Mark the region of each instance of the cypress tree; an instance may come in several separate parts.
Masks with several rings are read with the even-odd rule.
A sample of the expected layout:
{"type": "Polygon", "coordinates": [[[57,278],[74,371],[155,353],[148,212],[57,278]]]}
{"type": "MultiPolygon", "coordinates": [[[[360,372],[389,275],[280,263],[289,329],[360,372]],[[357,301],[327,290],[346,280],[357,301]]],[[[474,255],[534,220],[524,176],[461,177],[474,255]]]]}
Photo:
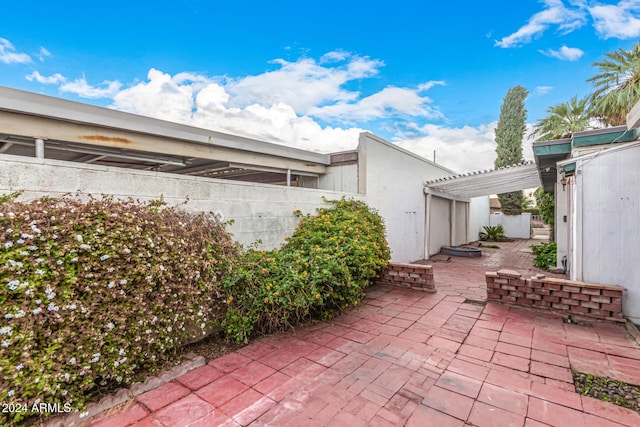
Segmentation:
{"type": "MultiPolygon", "coordinates": [[[[496,168],[514,165],[523,162],[522,140],[526,129],[525,124],[527,116],[527,111],[524,105],[524,102],[528,94],[527,90],[521,86],[515,86],[508,91],[503,101],[501,108],[499,121],[495,131],[497,157],[494,164],[496,168]]],[[[517,192],[506,193],[498,195],[502,208],[502,213],[510,215],[516,215],[521,213],[522,204],[524,200],[524,195],[522,191],[515,191],[517,192]]]]}

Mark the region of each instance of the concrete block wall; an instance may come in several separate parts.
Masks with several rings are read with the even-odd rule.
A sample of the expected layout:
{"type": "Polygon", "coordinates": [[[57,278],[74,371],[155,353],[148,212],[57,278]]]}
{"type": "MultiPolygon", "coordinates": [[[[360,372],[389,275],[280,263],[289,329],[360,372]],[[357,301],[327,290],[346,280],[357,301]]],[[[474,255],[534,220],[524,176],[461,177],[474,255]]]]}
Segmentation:
{"type": "Polygon", "coordinates": [[[291,235],[299,223],[299,218],[294,215],[295,210],[314,214],[317,208],[328,206],[322,199],[339,199],[343,196],[362,200],[364,196],[359,194],[313,189],[270,185],[120,168],[47,159],[41,159],[0,154],[0,194],[24,189],[21,200],[31,200],[43,196],[59,197],[69,193],[80,192],[98,197],[104,194],[123,199],[131,198],[143,201],[156,200],[162,197],[167,204],[180,206],[184,209],[197,212],[213,212],[222,219],[235,221],[228,228],[236,241],[246,245],[261,240],[260,249],[276,248],[284,242],[284,238],[291,235]]]}
{"type": "Polygon", "coordinates": [[[411,264],[403,263],[389,263],[387,269],[382,272],[380,276],[375,282],[380,284],[404,287],[431,292],[436,292],[434,281],[432,265],[411,264]]]}
{"type": "Polygon", "coordinates": [[[486,276],[488,300],[492,301],[538,309],[551,311],[566,315],[575,315],[604,320],[624,322],[625,318],[622,309],[622,296],[626,289],[620,286],[595,284],[554,278],[546,278],[541,274],[528,279],[523,278],[519,273],[509,270],[502,270],[497,272],[487,272],[486,276]]]}

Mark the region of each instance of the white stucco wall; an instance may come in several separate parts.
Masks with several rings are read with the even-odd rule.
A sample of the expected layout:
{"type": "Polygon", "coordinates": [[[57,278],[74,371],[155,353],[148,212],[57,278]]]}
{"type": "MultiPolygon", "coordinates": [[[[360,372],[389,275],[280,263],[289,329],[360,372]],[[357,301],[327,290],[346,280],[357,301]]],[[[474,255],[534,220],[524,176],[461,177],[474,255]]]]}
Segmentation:
{"type": "Polygon", "coordinates": [[[429,222],[429,232],[428,252],[427,256],[439,253],[442,246],[451,246],[451,241],[450,225],[451,223],[451,200],[433,196],[431,196],[429,222]]]}
{"type": "Polygon", "coordinates": [[[569,248],[569,209],[572,190],[573,186],[570,180],[565,186],[559,183],[560,179],[559,176],[555,185],[554,198],[554,204],[555,208],[554,215],[554,225],[555,241],[557,245],[557,267],[562,268],[562,261],[565,256],[567,257],[567,268],[569,272],[572,268],[572,264],[570,256],[568,252],[569,248]]]}
{"type": "Polygon", "coordinates": [[[392,252],[392,260],[398,262],[408,262],[425,258],[425,206],[424,181],[453,175],[453,172],[444,167],[427,160],[369,133],[362,133],[359,138],[358,157],[359,166],[358,171],[359,192],[364,193],[368,204],[379,211],[384,218],[387,229],[388,239],[392,252]]]}
{"type": "Polygon", "coordinates": [[[266,249],[278,247],[291,234],[299,222],[292,212],[297,209],[305,213],[314,213],[318,207],[327,206],[321,198],[338,199],[344,196],[363,199],[360,194],[242,182],[136,170],[18,156],[0,155],[0,194],[18,190],[25,190],[22,199],[31,199],[46,195],[58,196],[79,191],[97,196],[104,194],[125,198],[148,200],[163,198],[168,204],[179,204],[187,210],[209,212],[221,211],[225,220],[235,220],[229,229],[237,241],[247,244],[262,240],[260,247],[266,249]],[[181,205],[188,198],[190,202],[181,205]]]}
{"type": "Polygon", "coordinates": [[[468,231],[467,242],[475,241],[479,239],[479,234],[482,230],[484,226],[489,225],[490,218],[490,201],[488,196],[484,196],[480,197],[471,198],[469,210],[469,227],[468,231]]]}
{"type": "Polygon", "coordinates": [[[490,225],[495,226],[501,224],[503,227],[505,236],[511,238],[529,239],[531,236],[531,213],[523,213],[519,215],[504,215],[502,212],[490,214],[490,225]]]}
{"type": "Polygon", "coordinates": [[[349,164],[345,165],[328,166],[326,169],[326,174],[319,177],[318,180],[318,188],[320,188],[334,191],[358,193],[358,164],[349,164]]]}
{"type": "Polygon", "coordinates": [[[601,152],[594,157],[576,161],[576,170],[575,199],[572,212],[575,235],[572,241],[574,253],[577,258],[571,275],[574,279],[594,283],[620,285],[628,289],[623,298],[623,312],[637,324],[640,324],[640,235],[640,159],[640,145],[636,144],[625,148],[601,152]]]}

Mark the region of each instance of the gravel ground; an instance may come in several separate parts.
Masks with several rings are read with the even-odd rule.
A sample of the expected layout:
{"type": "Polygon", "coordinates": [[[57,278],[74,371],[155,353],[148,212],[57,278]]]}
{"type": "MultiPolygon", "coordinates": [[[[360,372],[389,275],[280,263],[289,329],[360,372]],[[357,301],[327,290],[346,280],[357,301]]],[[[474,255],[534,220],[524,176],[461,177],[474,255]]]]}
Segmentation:
{"type": "Polygon", "coordinates": [[[574,373],[574,384],[578,393],[596,398],[603,401],[609,402],[640,412],[640,386],[634,385],[611,379],[582,373],[574,373]]]}

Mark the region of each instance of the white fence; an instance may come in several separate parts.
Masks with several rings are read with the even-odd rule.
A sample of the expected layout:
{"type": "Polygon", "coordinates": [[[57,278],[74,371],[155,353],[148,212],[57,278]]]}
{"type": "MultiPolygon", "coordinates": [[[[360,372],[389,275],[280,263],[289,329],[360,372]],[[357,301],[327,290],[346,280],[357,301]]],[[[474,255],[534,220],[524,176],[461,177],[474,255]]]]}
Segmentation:
{"type": "Polygon", "coordinates": [[[529,239],[531,236],[531,213],[523,213],[519,215],[505,215],[502,213],[495,213],[490,216],[489,221],[491,226],[496,226],[500,224],[503,226],[505,235],[506,237],[513,238],[529,239]]]}

